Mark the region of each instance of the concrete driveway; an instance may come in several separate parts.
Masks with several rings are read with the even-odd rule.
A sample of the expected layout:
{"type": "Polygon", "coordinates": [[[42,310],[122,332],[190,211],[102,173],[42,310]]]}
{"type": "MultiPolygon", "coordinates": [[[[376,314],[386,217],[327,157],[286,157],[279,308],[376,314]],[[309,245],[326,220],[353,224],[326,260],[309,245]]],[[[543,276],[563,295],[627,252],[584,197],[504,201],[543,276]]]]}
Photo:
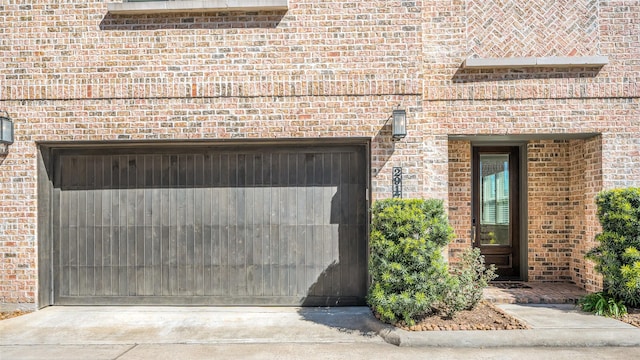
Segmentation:
{"type": "Polygon", "coordinates": [[[618,321],[579,312],[571,305],[499,305],[505,311],[523,320],[531,326],[531,330],[493,331],[453,331],[409,332],[383,325],[374,318],[367,307],[326,308],[210,307],[51,307],[26,315],[0,322],[0,360],[59,359],[159,360],[163,359],[256,358],[328,358],[333,359],[402,358],[441,352],[440,357],[444,359],[466,354],[464,349],[513,349],[485,353],[491,358],[502,351],[509,359],[523,351],[543,357],[550,357],[543,350],[548,348],[567,349],[568,358],[582,359],[587,355],[600,354],[617,355],[602,358],[612,359],[640,357],[640,329],[618,321]],[[612,353],[602,350],[616,348],[612,353]],[[413,350],[399,350],[406,346],[413,350]],[[390,346],[385,341],[402,347],[390,346]],[[436,349],[452,349],[447,352],[436,349]]]}
{"type": "Polygon", "coordinates": [[[376,333],[377,321],[366,307],[323,308],[255,307],[76,307],[57,306],[47,308],[30,314],[0,322],[0,345],[26,345],[47,344],[70,345],[93,344],[159,344],[176,343],[191,344],[242,343],[315,343],[384,342],[376,333]]]}
{"type": "Polygon", "coordinates": [[[304,357],[304,352],[285,355],[300,346],[339,345],[372,345],[389,346],[376,333],[377,322],[367,307],[325,308],[184,307],[68,307],[56,306],[0,322],[0,360],[57,359],[110,359],[184,359],[235,358],[241,354],[261,349],[262,358],[271,358],[272,351],[278,351],[288,358],[295,354],[304,357]]]}

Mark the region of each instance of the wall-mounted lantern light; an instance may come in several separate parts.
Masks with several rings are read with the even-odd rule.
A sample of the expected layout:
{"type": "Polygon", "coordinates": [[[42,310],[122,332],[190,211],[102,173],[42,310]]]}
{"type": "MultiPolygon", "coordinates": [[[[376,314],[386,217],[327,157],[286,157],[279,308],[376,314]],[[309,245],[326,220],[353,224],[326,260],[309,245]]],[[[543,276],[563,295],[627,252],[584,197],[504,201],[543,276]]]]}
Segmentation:
{"type": "Polygon", "coordinates": [[[407,129],[406,110],[397,109],[393,110],[392,117],[392,140],[395,141],[399,140],[405,137],[407,133],[407,129]]]}
{"type": "Polygon", "coordinates": [[[14,127],[13,122],[6,111],[0,111],[0,154],[7,154],[9,145],[13,144],[14,140],[14,127]]]}

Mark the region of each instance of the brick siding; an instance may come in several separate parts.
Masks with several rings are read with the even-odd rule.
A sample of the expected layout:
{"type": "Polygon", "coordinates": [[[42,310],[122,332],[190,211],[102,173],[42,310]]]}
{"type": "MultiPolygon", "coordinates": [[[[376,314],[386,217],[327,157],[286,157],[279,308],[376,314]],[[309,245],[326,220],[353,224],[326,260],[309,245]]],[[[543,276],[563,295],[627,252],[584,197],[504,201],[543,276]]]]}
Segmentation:
{"type": "Polygon", "coordinates": [[[0,303],[34,303],[37,290],[36,226],[37,222],[36,142],[71,141],[267,139],[290,138],[365,137],[372,138],[372,182],[376,198],[390,196],[392,166],[404,166],[405,197],[424,196],[423,135],[415,129],[422,112],[418,70],[421,64],[421,2],[391,1],[358,2],[348,1],[291,1],[287,12],[236,12],[133,15],[110,15],[102,1],[40,1],[9,1],[0,5],[2,24],[0,50],[0,109],[8,111],[15,122],[16,140],[7,156],[0,156],[0,212],[5,215],[0,227],[0,303]],[[407,110],[411,122],[407,139],[392,145],[388,118],[398,105],[407,110]]]}
{"type": "Polygon", "coordinates": [[[531,152],[529,242],[529,278],[547,281],[571,280],[592,291],[601,285],[591,263],[583,259],[598,230],[593,197],[600,189],[640,184],[640,84],[639,3],[635,1],[557,1],[549,8],[544,0],[522,2],[489,0],[390,1],[331,1],[289,0],[288,11],[135,15],[107,14],[105,1],[8,0],[0,4],[0,105],[15,121],[16,141],[0,162],[0,303],[34,303],[37,296],[37,142],[63,141],[193,140],[364,137],[371,139],[372,199],[391,196],[391,167],[403,166],[405,197],[433,197],[446,200],[456,235],[451,254],[469,245],[470,180],[470,142],[449,140],[451,135],[485,135],[596,134],[580,140],[553,139],[532,141],[528,147],[531,152]],[[600,69],[579,68],[465,70],[460,66],[468,56],[565,56],[598,54],[608,56],[611,63],[600,69]],[[408,136],[400,142],[391,142],[388,118],[398,104],[408,111],[408,136]],[[505,15],[496,18],[498,8],[505,15]]]}
{"type": "Polygon", "coordinates": [[[471,194],[472,190],[471,161],[471,144],[467,141],[449,141],[448,161],[449,165],[449,195],[448,204],[449,220],[451,225],[454,229],[455,237],[449,245],[449,257],[451,261],[455,262],[459,256],[461,251],[472,245],[471,228],[470,220],[472,215],[472,203],[471,194]]]}
{"type": "MultiPolygon", "coordinates": [[[[528,212],[528,277],[536,281],[572,281],[592,292],[602,287],[602,281],[584,255],[594,244],[594,238],[600,229],[595,213],[594,195],[602,189],[640,185],[640,145],[637,122],[640,112],[638,79],[640,68],[632,59],[640,57],[640,45],[632,34],[640,32],[640,3],[632,1],[597,2],[577,1],[575,10],[567,9],[575,2],[553,2],[544,19],[530,19],[527,27],[539,29],[538,35],[522,38],[520,43],[504,41],[509,30],[522,28],[519,19],[532,17],[550,2],[540,1],[519,2],[501,1],[459,1],[451,0],[425,7],[424,55],[425,69],[425,121],[436,133],[452,135],[484,135],[496,140],[505,135],[532,139],[544,135],[551,140],[530,140],[528,147],[528,212]],[[596,54],[609,56],[610,64],[600,69],[579,68],[507,69],[467,70],[460,66],[468,56],[583,56],[596,54]],[[572,34],[543,27],[543,21],[559,24],[575,21],[572,34]],[[502,10],[511,14],[508,18],[487,18],[486,14],[501,4],[505,4],[502,10]],[[565,134],[583,134],[587,139],[563,140],[565,134]],[[596,7],[586,19],[583,10],[592,5],[596,7]],[[553,7],[563,7],[566,11],[554,12],[553,7]],[[556,45],[567,39],[566,45],[574,48],[556,45]],[[545,41],[534,39],[544,33],[545,41]],[[597,36],[592,38],[594,25],[597,36]]],[[[461,169],[470,168],[470,142],[450,140],[448,162],[449,215],[456,232],[456,238],[450,248],[453,262],[456,253],[470,243],[470,174],[461,169]]]]}
{"type": "Polygon", "coordinates": [[[571,230],[566,222],[571,213],[570,205],[570,161],[568,151],[568,141],[560,140],[558,141],[538,141],[529,143],[527,147],[528,171],[528,261],[529,279],[533,281],[566,281],[572,279],[569,266],[572,253],[569,238],[571,230]]]}

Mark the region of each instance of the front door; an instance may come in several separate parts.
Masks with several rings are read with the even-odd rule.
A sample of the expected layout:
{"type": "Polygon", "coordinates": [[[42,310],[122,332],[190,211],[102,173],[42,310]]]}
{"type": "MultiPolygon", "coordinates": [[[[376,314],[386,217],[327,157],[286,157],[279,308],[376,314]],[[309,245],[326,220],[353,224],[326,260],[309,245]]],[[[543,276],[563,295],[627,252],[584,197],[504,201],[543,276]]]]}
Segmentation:
{"type": "Polygon", "coordinates": [[[497,268],[498,280],[520,280],[519,227],[519,148],[510,146],[474,147],[472,168],[473,194],[472,234],[474,246],[480,248],[487,264],[495,264],[497,268]]]}

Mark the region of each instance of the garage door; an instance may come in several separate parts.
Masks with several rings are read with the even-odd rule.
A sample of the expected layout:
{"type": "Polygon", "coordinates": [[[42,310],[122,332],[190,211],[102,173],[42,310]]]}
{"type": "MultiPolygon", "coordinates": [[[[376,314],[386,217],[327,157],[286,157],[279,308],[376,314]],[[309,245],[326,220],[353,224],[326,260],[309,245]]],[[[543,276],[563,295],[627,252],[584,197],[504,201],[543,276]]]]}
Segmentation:
{"type": "Polygon", "coordinates": [[[54,199],[54,299],[56,304],[222,304],[245,305],[351,305],[363,303],[367,285],[367,158],[365,146],[317,146],[245,147],[231,148],[195,148],[127,150],[59,150],[55,156],[54,199]]]}

